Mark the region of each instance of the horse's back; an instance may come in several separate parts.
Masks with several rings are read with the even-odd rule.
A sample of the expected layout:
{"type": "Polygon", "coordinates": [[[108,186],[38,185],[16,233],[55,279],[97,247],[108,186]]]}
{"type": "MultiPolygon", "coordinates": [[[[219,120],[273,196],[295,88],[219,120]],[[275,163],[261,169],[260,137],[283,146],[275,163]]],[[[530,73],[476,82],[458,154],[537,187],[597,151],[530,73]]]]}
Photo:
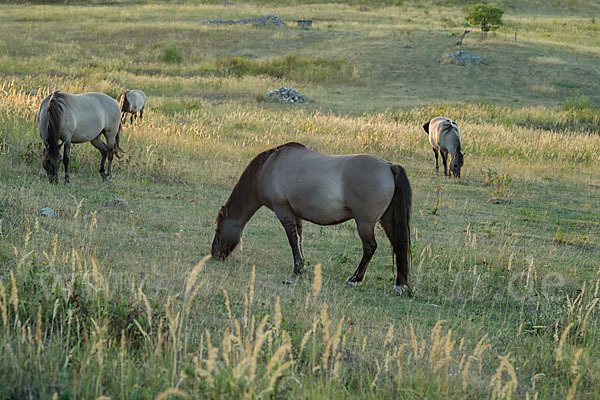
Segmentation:
{"type": "Polygon", "coordinates": [[[120,108],[118,103],[111,97],[102,93],[93,92],[66,96],[66,108],[64,124],[66,129],[71,131],[72,135],[71,141],[74,143],[86,142],[92,140],[96,137],[103,131],[116,134],[120,124],[120,108]]]}
{"type": "Polygon", "coordinates": [[[144,92],[140,90],[129,90],[127,93],[127,99],[130,105],[130,112],[137,112],[144,108],[146,101],[146,96],[144,92]]]}
{"type": "Polygon", "coordinates": [[[370,219],[378,219],[388,206],[394,193],[394,178],[389,163],[378,157],[364,154],[337,156],[321,154],[303,147],[292,147],[279,150],[265,165],[261,186],[268,204],[288,204],[298,217],[320,224],[333,224],[359,216],[370,219]]]}
{"type": "Polygon", "coordinates": [[[450,119],[445,117],[436,117],[431,120],[429,127],[429,139],[430,143],[434,148],[454,153],[460,146],[460,131],[456,123],[450,119]]]}

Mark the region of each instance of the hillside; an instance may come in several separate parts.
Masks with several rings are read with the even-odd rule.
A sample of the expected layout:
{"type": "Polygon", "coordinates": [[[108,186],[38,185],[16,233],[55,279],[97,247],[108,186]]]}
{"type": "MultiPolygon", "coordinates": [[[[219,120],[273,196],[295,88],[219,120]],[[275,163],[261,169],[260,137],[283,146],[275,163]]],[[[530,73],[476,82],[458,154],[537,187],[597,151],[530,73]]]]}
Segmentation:
{"type": "Polygon", "coordinates": [[[465,28],[462,1],[330,4],[288,2],[227,5],[222,4],[117,2],[109,4],[0,4],[0,376],[0,398],[199,398],[597,398],[600,391],[599,281],[600,211],[600,78],[598,70],[600,11],[596,1],[505,2],[505,25],[483,42],[473,27],[460,50],[473,51],[485,59],[481,65],[465,66],[440,62],[441,57],[459,50],[454,44],[465,28]],[[305,224],[306,274],[291,288],[280,283],[292,270],[292,257],[285,234],[273,212],[262,208],[244,230],[243,245],[225,261],[205,260],[214,232],[215,217],[247,163],[260,152],[289,141],[296,141],[328,154],[372,153],[405,167],[413,188],[411,284],[416,294],[411,298],[393,296],[392,250],[381,228],[377,228],[378,247],[363,284],[353,289],[343,284],[355,269],[363,250],[353,221],[327,227],[305,224]],[[70,164],[71,186],[49,185],[40,161],[41,142],[35,118],[43,96],[57,89],[73,93],[101,91],[117,99],[125,88],[140,88],[149,96],[144,121],[125,125],[121,145],[127,153],[113,164],[113,181],[103,184],[97,172],[100,154],[89,144],[73,145],[70,164]],[[447,179],[435,173],[433,153],[421,125],[436,115],[447,115],[459,123],[466,156],[461,179],[447,179]],[[273,13],[289,23],[284,27],[202,25],[203,21],[253,18],[273,13]],[[267,91],[290,86],[309,97],[309,104],[282,104],[264,100],[267,91]],[[298,29],[293,20],[313,18],[313,29],[298,29]],[[39,215],[43,207],[55,209],[56,219],[39,215]],[[127,201],[125,208],[113,207],[115,198],[127,201]]]}

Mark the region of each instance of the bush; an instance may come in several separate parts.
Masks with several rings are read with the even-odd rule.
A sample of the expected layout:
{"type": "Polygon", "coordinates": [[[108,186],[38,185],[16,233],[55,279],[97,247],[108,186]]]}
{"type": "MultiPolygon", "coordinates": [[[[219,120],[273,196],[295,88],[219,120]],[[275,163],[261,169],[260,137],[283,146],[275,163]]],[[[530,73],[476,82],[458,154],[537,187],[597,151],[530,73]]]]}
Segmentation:
{"type": "Polygon", "coordinates": [[[179,63],[182,61],[182,57],[180,53],[178,51],[175,45],[171,45],[166,48],[161,58],[161,61],[169,63],[179,63]]]}
{"type": "Polygon", "coordinates": [[[572,95],[565,99],[565,101],[562,108],[566,111],[583,111],[592,108],[592,105],[589,97],[584,95],[572,95]]]}

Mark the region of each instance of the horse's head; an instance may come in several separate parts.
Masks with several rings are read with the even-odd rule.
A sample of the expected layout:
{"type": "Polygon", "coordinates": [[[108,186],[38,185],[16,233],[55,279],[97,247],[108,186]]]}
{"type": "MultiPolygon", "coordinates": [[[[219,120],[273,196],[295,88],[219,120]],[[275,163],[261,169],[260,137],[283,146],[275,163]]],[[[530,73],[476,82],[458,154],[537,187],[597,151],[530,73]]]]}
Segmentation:
{"type": "Polygon", "coordinates": [[[45,145],[42,151],[42,166],[46,171],[48,176],[49,182],[54,184],[58,183],[58,176],[60,164],[62,158],[60,154],[60,147],[57,148],[56,151],[50,151],[49,147],[45,145]]]}
{"type": "Polygon", "coordinates": [[[450,167],[450,171],[453,176],[459,178],[460,178],[461,169],[464,163],[464,159],[463,154],[459,149],[457,152],[453,154],[449,154],[450,167]]]}
{"type": "Polygon", "coordinates": [[[227,209],[224,205],[220,210],[215,221],[216,223],[215,235],[212,244],[211,251],[211,255],[222,260],[229,256],[234,249],[239,244],[242,230],[239,223],[233,218],[229,218],[227,209]]]}

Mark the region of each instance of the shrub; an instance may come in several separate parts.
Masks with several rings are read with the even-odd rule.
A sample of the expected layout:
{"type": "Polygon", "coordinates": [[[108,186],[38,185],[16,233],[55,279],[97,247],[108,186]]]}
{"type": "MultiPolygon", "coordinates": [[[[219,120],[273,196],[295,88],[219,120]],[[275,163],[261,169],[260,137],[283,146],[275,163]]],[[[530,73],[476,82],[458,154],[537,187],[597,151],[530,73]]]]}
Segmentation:
{"type": "Polygon", "coordinates": [[[182,57],[175,45],[171,45],[171,46],[166,47],[163,54],[161,58],[161,61],[168,63],[179,63],[182,61],[182,57]]]}
{"type": "Polygon", "coordinates": [[[510,194],[510,187],[512,182],[512,178],[507,174],[501,174],[496,170],[492,168],[488,167],[488,168],[480,170],[480,174],[482,178],[484,185],[493,187],[493,195],[497,196],[508,197],[510,194]]]}
{"type": "Polygon", "coordinates": [[[562,108],[566,111],[583,111],[592,108],[592,105],[589,97],[584,95],[573,95],[566,98],[562,108]]]}

